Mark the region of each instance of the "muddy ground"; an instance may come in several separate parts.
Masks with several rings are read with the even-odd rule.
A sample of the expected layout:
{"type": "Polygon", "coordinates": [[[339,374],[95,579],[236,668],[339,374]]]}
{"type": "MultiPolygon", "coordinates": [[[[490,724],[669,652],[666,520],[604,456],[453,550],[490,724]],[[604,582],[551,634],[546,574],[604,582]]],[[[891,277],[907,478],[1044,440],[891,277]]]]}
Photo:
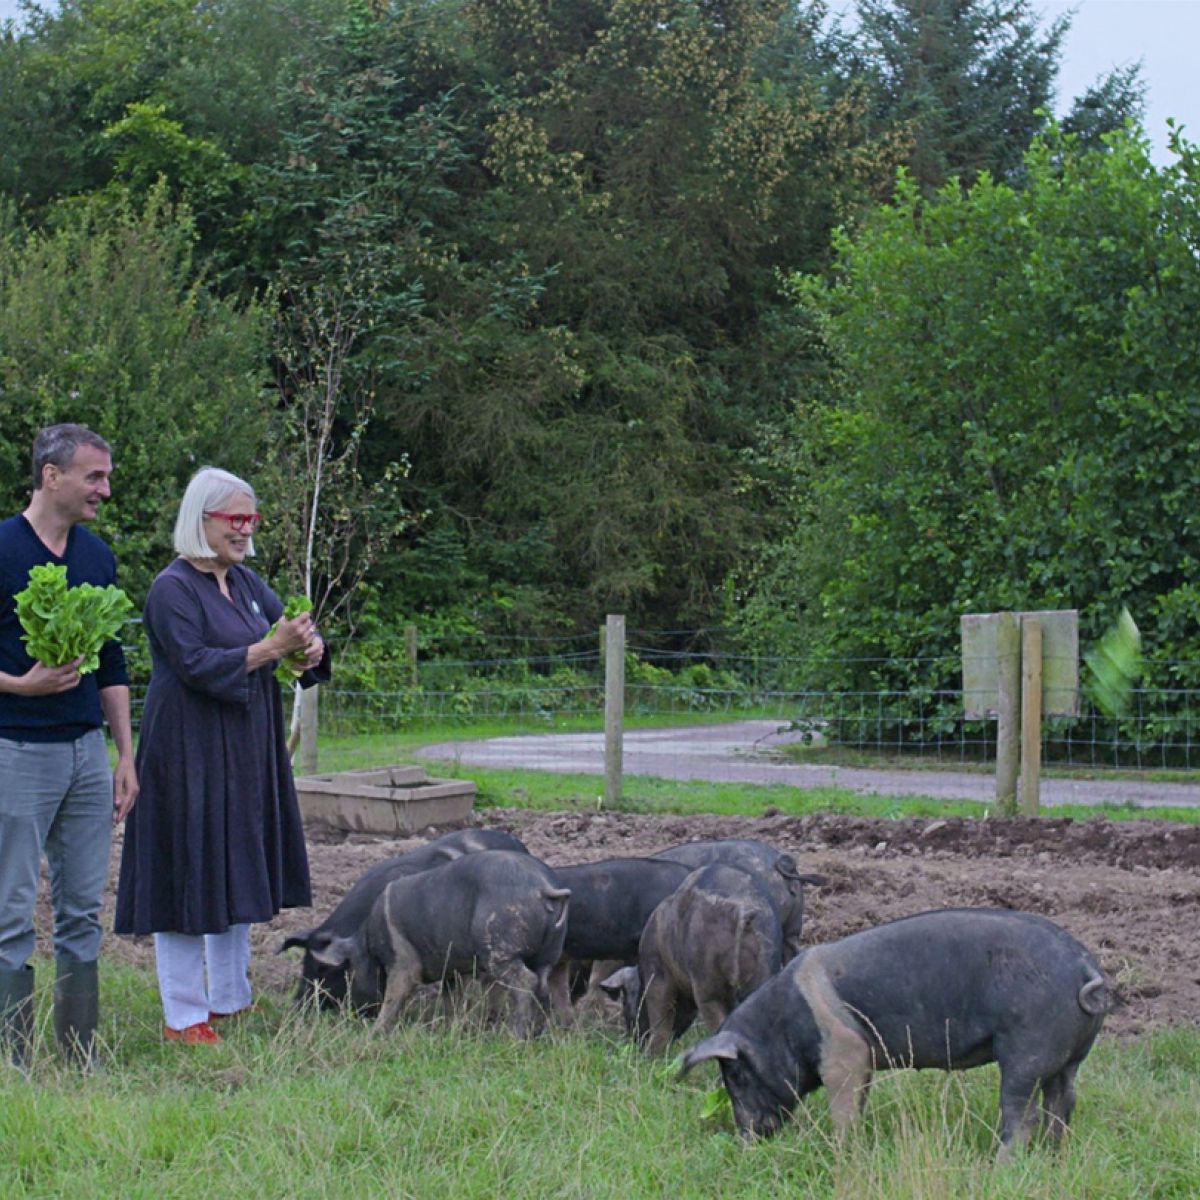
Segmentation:
{"type": "MultiPolygon", "coordinates": [[[[1200,1026],[1200,826],[1159,822],[1055,819],[912,819],[893,821],[825,814],[803,817],[650,816],[588,812],[548,813],[506,809],[481,811],[477,823],[514,831],[533,853],[553,865],[624,855],[646,855],[682,840],[728,836],[755,836],[793,854],[803,871],[827,875],[828,886],[807,889],[806,944],[834,939],[873,924],[932,908],[963,905],[1003,906],[1038,913],[1057,921],[1093,950],[1114,986],[1117,1004],[1106,1025],[1109,1033],[1121,1038],[1172,1025],[1200,1026]]],[[[318,924],[368,866],[420,844],[424,838],[396,839],[309,828],[314,908],[285,911],[271,925],[254,927],[254,979],[261,990],[289,993],[299,968],[294,955],[273,953],[285,935],[318,924]]],[[[153,966],[151,940],[108,936],[104,953],[112,959],[153,966]]],[[[120,851],[119,838],[113,854],[113,884],[120,851]]],[[[112,895],[105,908],[111,922],[112,895]]]]}

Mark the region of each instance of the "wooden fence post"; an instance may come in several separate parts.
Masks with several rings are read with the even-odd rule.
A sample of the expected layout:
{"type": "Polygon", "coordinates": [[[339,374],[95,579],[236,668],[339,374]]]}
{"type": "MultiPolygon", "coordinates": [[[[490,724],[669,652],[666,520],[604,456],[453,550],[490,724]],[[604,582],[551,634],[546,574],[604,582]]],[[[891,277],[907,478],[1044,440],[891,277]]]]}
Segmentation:
{"type": "Polygon", "coordinates": [[[405,628],[405,635],[406,655],[408,663],[409,687],[416,688],[418,681],[418,641],[417,628],[415,624],[407,624],[405,628]]]}
{"type": "Polygon", "coordinates": [[[607,615],[604,661],[605,665],[605,780],[604,801],[606,806],[615,806],[620,802],[622,793],[624,692],[625,686],[625,620],[624,615],[607,615]]]}
{"type": "Polygon", "coordinates": [[[318,734],[319,684],[299,692],[296,702],[301,705],[300,722],[299,766],[301,775],[312,775],[318,772],[318,734]]]}
{"type": "Polygon", "coordinates": [[[1012,816],[1017,812],[1017,789],[1020,755],[1021,644],[1019,623],[1014,614],[1006,612],[997,615],[996,642],[998,675],[996,793],[996,808],[999,815],[1012,816]]]}
{"type": "Polygon", "coordinates": [[[1042,665],[1042,629],[1040,621],[1025,616],[1021,622],[1021,797],[1021,812],[1028,816],[1038,815],[1040,808],[1040,764],[1043,672],[1042,665]]]}

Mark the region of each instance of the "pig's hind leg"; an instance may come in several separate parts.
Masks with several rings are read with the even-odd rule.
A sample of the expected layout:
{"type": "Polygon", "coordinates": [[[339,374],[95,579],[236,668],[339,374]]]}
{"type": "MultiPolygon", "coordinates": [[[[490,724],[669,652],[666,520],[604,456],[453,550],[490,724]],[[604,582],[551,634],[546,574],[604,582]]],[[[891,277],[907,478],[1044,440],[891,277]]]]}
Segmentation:
{"type": "Polygon", "coordinates": [[[571,960],[563,958],[550,969],[547,984],[551,1008],[556,1018],[565,1025],[572,1022],[574,1015],[571,999],[570,984],[571,960]]]}
{"type": "Polygon", "coordinates": [[[676,998],[675,1013],[672,1030],[672,1039],[676,1040],[680,1038],[689,1030],[696,1019],[698,1008],[685,994],[679,994],[676,998]]]}
{"type": "Polygon", "coordinates": [[[1076,1099],[1076,1093],[1074,1083],[1079,1064],[1075,1061],[1044,1081],[1042,1090],[1043,1102],[1043,1127],[1048,1137],[1056,1143],[1061,1141],[1069,1126],[1076,1099]]]}
{"type": "Polygon", "coordinates": [[[498,1016],[500,1006],[497,1002],[501,993],[506,994],[509,1008],[508,1025],[513,1035],[522,1039],[531,1037],[541,1032],[545,1022],[545,1009],[541,996],[543,989],[537,974],[518,959],[485,966],[486,988],[489,1010],[498,1016]]]}
{"type": "Polygon", "coordinates": [[[1037,1125],[1039,1117],[1036,1095],[1041,1084],[1038,1071],[1032,1069],[1017,1056],[1015,1062],[996,1049],[1001,1071],[1000,1101],[1001,1121],[999,1161],[1006,1161],[1012,1158],[1013,1154],[1024,1146],[1037,1125]]]}

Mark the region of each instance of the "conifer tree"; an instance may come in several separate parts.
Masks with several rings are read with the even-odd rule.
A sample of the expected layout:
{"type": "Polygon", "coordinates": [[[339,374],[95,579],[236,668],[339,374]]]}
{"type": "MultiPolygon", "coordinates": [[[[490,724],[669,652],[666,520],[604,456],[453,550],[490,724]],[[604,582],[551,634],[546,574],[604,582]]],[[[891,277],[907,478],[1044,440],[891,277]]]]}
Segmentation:
{"type": "Polygon", "coordinates": [[[907,164],[922,193],[930,194],[955,175],[968,185],[985,171],[1002,178],[1016,170],[1052,103],[1060,50],[1071,20],[1065,15],[1043,26],[1033,0],[858,0],[861,45],[873,83],[877,119],[906,126],[912,144],[907,164]]]}

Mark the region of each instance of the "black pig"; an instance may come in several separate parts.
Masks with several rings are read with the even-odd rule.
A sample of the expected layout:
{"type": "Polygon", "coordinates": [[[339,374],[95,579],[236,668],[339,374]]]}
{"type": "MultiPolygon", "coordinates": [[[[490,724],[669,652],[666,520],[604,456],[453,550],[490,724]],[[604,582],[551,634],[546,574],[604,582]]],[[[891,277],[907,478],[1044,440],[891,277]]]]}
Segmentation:
{"type": "Polygon", "coordinates": [[[622,1002],[627,1027],[651,1054],[661,1054],[673,1039],[682,1035],[698,1015],[707,1028],[714,1031],[744,998],[779,970],[782,964],[782,933],[774,903],[756,876],[716,862],[693,871],[654,911],[641,937],[637,967],[625,967],[602,982],[601,988],[622,1002]]]}
{"type": "Polygon", "coordinates": [[[321,924],[307,931],[287,937],[279,948],[280,952],[296,946],[304,948],[301,975],[294,1000],[297,1006],[314,1000],[322,1008],[336,1008],[345,1001],[347,986],[347,973],[344,967],[332,967],[319,962],[312,951],[326,948],[335,937],[351,937],[363,923],[376,899],[391,880],[417,874],[444,864],[465,854],[503,849],[527,854],[524,844],[513,835],[501,830],[465,829],[446,834],[403,854],[378,863],[361,876],[321,924]]]}
{"type": "Polygon", "coordinates": [[[354,937],[337,937],[312,953],[324,965],[350,969],[351,1004],[362,1011],[379,1007],[375,1030],[384,1033],[395,1025],[404,1004],[418,986],[462,975],[481,975],[491,994],[502,988],[511,998],[510,1028],[518,1037],[536,1033],[548,1004],[547,976],[560,957],[566,930],[569,890],[561,887],[551,869],[529,854],[496,851],[467,855],[420,874],[393,880],[382,892],[354,937]]]}
{"type": "Polygon", "coordinates": [[[783,930],[784,942],[784,962],[800,951],[804,909],[803,884],[821,885],[826,882],[825,877],[814,874],[801,874],[793,857],[757,839],[718,839],[714,840],[686,842],[659,852],[654,857],[683,863],[693,868],[712,863],[720,863],[740,869],[755,876],[766,886],[774,901],[783,930]]]}
{"type": "Polygon", "coordinates": [[[1075,1100],[1074,1076],[1099,1032],[1108,1003],[1104,978],[1092,955],[1063,929],[1042,917],[1000,909],[946,909],[908,917],[806,950],[733,1012],[716,1033],[686,1054],[682,1071],[716,1058],[742,1135],[774,1134],[799,1099],[822,1084],[828,1088],[835,1125],[844,1131],[862,1107],[873,1070],[889,1067],[967,1069],[994,1061],[1000,1065],[1001,1155],[1027,1140],[1038,1118],[1035,1094],[1041,1088],[1044,1120],[1051,1136],[1060,1137],[1070,1120],[1075,1100]]]}
{"type": "Polygon", "coordinates": [[[564,959],[551,974],[551,994],[560,1016],[570,1011],[568,976],[572,963],[596,964],[600,977],[637,958],[639,941],[647,921],[657,905],[679,885],[691,870],[685,864],[650,858],[623,857],[582,864],[555,867],[556,876],[571,892],[570,916],[563,951],[564,959]]]}

